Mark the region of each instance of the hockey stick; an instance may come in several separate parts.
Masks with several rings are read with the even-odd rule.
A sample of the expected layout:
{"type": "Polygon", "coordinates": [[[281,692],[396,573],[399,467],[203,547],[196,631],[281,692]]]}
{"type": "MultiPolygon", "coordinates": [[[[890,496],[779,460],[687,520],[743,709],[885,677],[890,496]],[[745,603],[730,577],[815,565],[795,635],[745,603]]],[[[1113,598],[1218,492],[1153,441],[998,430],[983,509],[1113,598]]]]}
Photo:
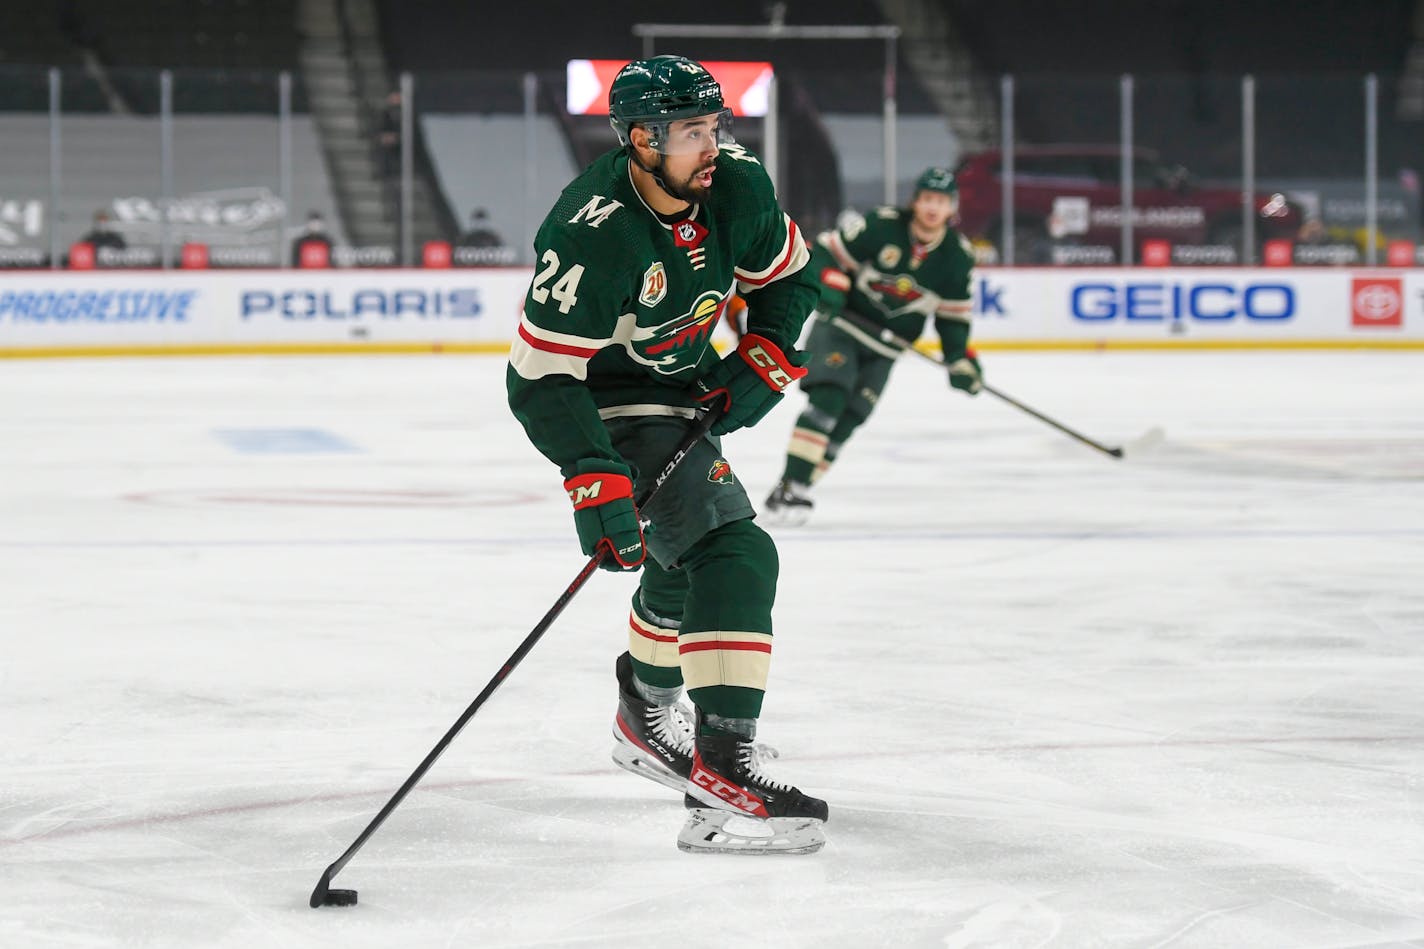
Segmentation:
{"type": "MultiPolygon", "coordinates": [[[[947,368],[943,360],[922,352],[911,342],[894,334],[890,330],[854,313],[844,312],[831,318],[832,322],[844,329],[851,329],[876,338],[882,342],[913,354],[943,369],[947,368]]],[[[983,390],[1014,407],[1081,442],[1115,459],[1124,458],[1123,447],[1108,446],[1085,435],[1040,412],[986,383],[982,383],[983,390]]]]}
{"type": "MultiPolygon", "coordinates": [[[[311,894],[309,903],[312,908],[328,905],[355,905],[357,898],[356,890],[331,890],[331,881],[350,861],[433,765],[467,723],[532,649],[607,556],[607,548],[601,548],[587,562],[545,615],[509,657],[501,668],[437,743],[381,810],[340,857],[326,868],[311,894]]],[[[640,510],[657,494],[686,456],[709,432],[722,415],[725,407],[724,403],[699,417],[684,441],[669,458],[651,486],[634,503],[640,510]]]]}

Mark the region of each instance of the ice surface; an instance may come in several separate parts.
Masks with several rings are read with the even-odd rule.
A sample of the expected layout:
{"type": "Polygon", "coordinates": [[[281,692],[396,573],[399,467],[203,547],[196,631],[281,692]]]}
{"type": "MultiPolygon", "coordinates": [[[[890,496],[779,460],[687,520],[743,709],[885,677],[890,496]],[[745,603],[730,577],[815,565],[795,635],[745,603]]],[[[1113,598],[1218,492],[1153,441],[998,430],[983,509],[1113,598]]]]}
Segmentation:
{"type": "MultiPolygon", "coordinates": [[[[357,908],[309,910],[308,893],[582,566],[556,470],[533,451],[503,404],[503,361],[495,357],[9,361],[0,377],[0,947],[578,946],[1313,947],[1424,945],[1424,374],[1419,353],[986,354],[987,377],[1011,395],[1130,453],[1116,463],[986,395],[971,401],[920,362],[900,365],[877,414],[816,493],[818,509],[806,528],[777,534],[783,560],[772,679],[760,736],[782,751],[770,771],[831,802],[827,848],[807,857],[711,857],[679,853],[680,800],[610,762],[614,656],[624,647],[630,578],[600,573],[334,885],[361,890],[357,908]],[[1157,425],[1166,439],[1134,455],[1133,442],[1157,425]]],[[[726,439],[728,458],[758,503],[777,476],[799,393],[758,428],[726,439]]]]}

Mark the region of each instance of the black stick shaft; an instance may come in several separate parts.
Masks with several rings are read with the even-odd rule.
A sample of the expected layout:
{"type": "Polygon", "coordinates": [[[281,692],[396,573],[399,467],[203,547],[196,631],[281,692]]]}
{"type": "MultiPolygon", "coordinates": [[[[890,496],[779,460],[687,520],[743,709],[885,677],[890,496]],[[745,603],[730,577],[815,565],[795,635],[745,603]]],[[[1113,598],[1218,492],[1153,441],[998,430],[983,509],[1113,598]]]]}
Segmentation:
{"type": "MultiPolygon", "coordinates": [[[[878,325],[854,313],[845,312],[831,319],[845,327],[853,327],[861,332],[878,338],[881,342],[913,354],[939,367],[946,368],[943,361],[917,349],[912,342],[896,335],[887,328],[878,325]]],[[[1065,434],[1117,460],[1123,457],[1123,448],[1108,446],[1077,431],[1012,397],[986,383],[982,383],[983,390],[1003,401],[1065,434]]]]}
{"type": "Polygon", "coordinates": [[[1073,438],[1101,452],[1118,459],[1123,457],[1122,447],[1111,447],[1097,441],[1036,410],[986,383],[982,383],[983,390],[1016,408],[1073,438]]]}
{"type": "MultiPolygon", "coordinates": [[[[589,579],[607,554],[606,549],[600,549],[584,566],[547,612],[509,657],[500,669],[431,750],[375,817],[339,858],[327,867],[311,895],[310,904],[313,909],[322,905],[332,880],[360,850],[429,770],[470,720],[532,649],[589,579]]],[[[721,415],[720,409],[703,413],[679,448],[668,460],[653,482],[634,503],[640,510],[654,497],[689,452],[704,438],[721,415]]]]}

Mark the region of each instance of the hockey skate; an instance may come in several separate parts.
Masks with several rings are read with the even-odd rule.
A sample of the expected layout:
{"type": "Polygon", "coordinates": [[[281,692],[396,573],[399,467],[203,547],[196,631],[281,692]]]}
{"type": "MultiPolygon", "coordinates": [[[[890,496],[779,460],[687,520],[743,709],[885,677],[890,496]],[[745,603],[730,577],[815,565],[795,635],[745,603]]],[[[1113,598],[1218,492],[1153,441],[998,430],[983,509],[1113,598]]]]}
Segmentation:
{"type": "Polygon", "coordinates": [[[801,526],[809,519],[814,503],[809,495],[810,487],[804,483],[782,479],[764,501],[763,512],[772,524],[793,527],[801,526]]]}
{"type": "Polygon", "coordinates": [[[828,818],[827,802],[804,794],[798,789],[770,778],[760,771],[760,759],[776,753],[737,736],[710,736],[697,729],[693,763],[683,802],[690,815],[678,837],[678,848],[690,852],[735,854],[814,853],[826,844],[821,826],[828,818]]]}
{"type": "Polygon", "coordinates": [[[616,661],[616,672],[619,684],[619,704],[613,728],[615,743],[612,756],[614,762],[628,771],[650,779],[676,791],[684,791],[692,768],[693,748],[692,715],[680,704],[661,706],[647,702],[636,690],[630,655],[625,652],[616,661]]]}

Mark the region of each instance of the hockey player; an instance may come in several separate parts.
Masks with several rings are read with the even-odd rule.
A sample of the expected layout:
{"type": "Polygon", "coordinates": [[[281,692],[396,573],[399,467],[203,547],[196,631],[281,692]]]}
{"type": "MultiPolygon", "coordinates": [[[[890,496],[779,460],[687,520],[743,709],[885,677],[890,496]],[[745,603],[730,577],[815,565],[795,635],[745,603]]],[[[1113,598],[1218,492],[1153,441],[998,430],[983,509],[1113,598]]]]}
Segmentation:
{"type": "Polygon", "coordinates": [[[683,793],[689,816],[678,845],[691,850],[810,852],[821,847],[828,805],[762,773],[754,740],[768,675],[778,557],[771,538],[753,523],[754,508],[713,436],[698,443],[647,507],[636,511],[632,498],[656,476],[701,410],[725,406],[712,436],[754,425],[783,398],[783,388],[804,374],[804,355],[791,348],[819,296],[804,239],[778,205],[769,179],[758,159],[734,143],[719,84],[700,64],[679,56],[661,56],[625,65],[610,87],[610,115],[621,147],[596,159],[564,191],[535,236],[536,268],[506,372],[509,404],[537,449],[561,469],[584,554],[606,551],[603,568],[642,571],[629,619],[628,650],[614,663],[620,698],[614,724],[615,762],[683,793]],[[736,350],[719,359],[709,339],[734,292],[748,304],[747,333],[736,350]],[[696,712],[683,712],[677,701],[684,685],[696,712]]]}
{"type": "Polygon", "coordinates": [[[765,501],[764,510],[775,521],[795,526],[805,522],[813,507],[809,487],[831,466],[847,439],[871,414],[901,350],[841,317],[844,308],[909,341],[919,338],[929,315],[934,317],[951,386],[974,396],[982,387],[982,371],[976,355],[969,346],[973,257],[971,245],[949,226],[956,211],[958,189],[953,174],[944,168],[929,168],[918,178],[909,208],[881,207],[865,217],[852,211],[842,216],[839,228],[818,236],[811,263],[822,284],[817,316],[806,347],[813,357],[801,384],[809,403],[795,423],[781,480],[765,501]]]}

